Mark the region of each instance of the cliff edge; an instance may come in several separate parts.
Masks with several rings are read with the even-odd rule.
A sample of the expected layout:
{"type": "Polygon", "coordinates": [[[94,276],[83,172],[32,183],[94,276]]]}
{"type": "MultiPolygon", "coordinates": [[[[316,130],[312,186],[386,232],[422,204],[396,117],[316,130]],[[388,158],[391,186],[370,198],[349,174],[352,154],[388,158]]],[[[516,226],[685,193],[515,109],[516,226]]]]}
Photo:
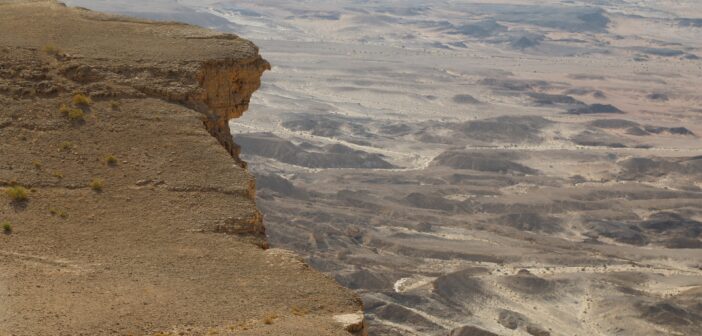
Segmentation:
{"type": "Polygon", "coordinates": [[[267,248],[261,216],[254,203],[255,181],[247,172],[229,133],[228,121],[241,115],[248,107],[250,97],[259,86],[262,73],[270,67],[252,43],[230,34],[223,34],[183,24],[145,21],[70,8],[53,1],[0,1],[0,222],[0,335],[334,335],[365,334],[359,297],[307,266],[290,252],[267,248]]]}

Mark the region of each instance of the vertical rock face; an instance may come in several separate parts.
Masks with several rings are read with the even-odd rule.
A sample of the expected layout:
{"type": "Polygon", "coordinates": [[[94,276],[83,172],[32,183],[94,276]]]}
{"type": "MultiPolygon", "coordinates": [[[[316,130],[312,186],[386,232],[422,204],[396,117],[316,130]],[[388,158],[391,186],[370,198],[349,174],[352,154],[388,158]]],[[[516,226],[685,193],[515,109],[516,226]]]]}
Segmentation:
{"type": "Polygon", "coordinates": [[[240,150],[238,145],[234,143],[228,123],[229,120],[241,117],[248,108],[252,94],[260,87],[262,73],[271,68],[270,64],[258,55],[258,50],[254,45],[231,34],[225,34],[204,38],[200,40],[242,42],[256,52],[243,58],[237,58],[233,55],[224,55],[224,58],[214,58],[198,63],[184,65],[180,63],[176,69],[163,69],[160,64],[151,64],[144,66],[137,72],[134,68],[120,69],[111,69],[101,68],[100,71],[113,71],[112,75],[122,76],[121,81],[128,84],[143,93],[187,106],[203,114],[203,122],[206,128],[227,150],[242,168],[246,168],[246,163],[239,158],[240,150]],[[137,80],[129,77],[136,72],[148,75],[137,80]],[[172,83],[173,72],[177,70],[179,83],[172,83]]]}
{"type": "Polygon", "coordinates": [[[203,112],[207,115],[204,122],[207,129],[230,153],[244,168],[246,164],[239,159],[240,147],[233,142],[228,122],[231,119],[240,117],[247,109],[251,95],[259,88],[261,75],[266,70],[270,69],[270,64],[261,58],[258,57],[250,61],[238,62],[231,60],[205,62],[197,75],[201,89],[200,94],[193,96],[194,106],[204,104],[207,108],[203,112]]]}
{"type": "Polygon", "coordinates": [[[267,247],[262,217],[255,204],[255,182],[238,157],[238,150],[229,133],[228,121],[241,115],[247,109],[252,93],[259,87],[261,74],[270,67],[250,41],[182,24],[143,21],[69,8],[52,1],[0,1],[0,217],[0,223],[11,225],[12,230],[0,235],[0,335],[207,335],[344,335],[365,333],[359,296],[303,264],[280,253],[269,253],[251,244],[267,247]],[[22,186],[25,199],[5,198],[6,190],[22,186]],[[357,314],[351,323],[337,317],[357,314]]]}

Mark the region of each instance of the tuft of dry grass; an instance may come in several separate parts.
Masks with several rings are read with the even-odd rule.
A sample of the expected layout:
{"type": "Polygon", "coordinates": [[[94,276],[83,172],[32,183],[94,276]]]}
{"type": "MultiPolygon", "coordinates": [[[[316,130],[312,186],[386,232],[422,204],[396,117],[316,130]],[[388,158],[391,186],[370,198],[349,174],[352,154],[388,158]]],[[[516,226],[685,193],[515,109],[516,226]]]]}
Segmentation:
{"type": "Polygon", "coordinates": [[[98,192],[102,191],[104,187],[104,180],[99,178],[94,178],[90,183],[89,185],[92,190],[98,192]]]}
{"type": "Polygon", "coordinates": [[[29,196],[29,192],[26,188],[19,186],[14,186],[12,187],[6,188],[5,192],[8,197],[14,202],[23,202],[28,200],[29,196]]]}
{"type": "Polygon", "coordinates": [[[85,117],[85,114],[83,110],[76,108],[72,108],[66,105],[67,104],[62,104],[59,109],[59,113],[70,120],[76,122],[84,121],[85,117]]]}
{"type": "Polygon", "coordinates": [[[93,104],[92,99],[88,96],[84,94],[80,93],[76,93],[72,98],[72,101],[73,105],[81,107],[87,107],[93,104]]]}
{"type": "Polygon", "coordinates": [[[118,163],[118,161],[116,157],[112,155],[108,155],[105,159],[105,163],[109,166],[116,166],[118,163]]]}
{"type": "Polygon", "coordinates": [[[272,314],[268,313],[270,314],[265,315],[263,319],[263,323],[267,325],[269,325],[273,324],[278,317],[276,314],[272,314]]]}
{"type": "Polygon", "coordinates": [[[52,216],[57,216],[63,219],[67,218],[68,216],[66,212],[65,211],[53,208],[52,208],[48,210],[52,216]]]}
{"type": "Polygon", "coordinates": [[[62,151],[68,151],[72,149],[73,149],[74,146],[73,143],[72,143],[68,141],[64,141],[59,144],[59,149],[62,151]]]}
{"type": "Polygon", "coordinates": [[[53,56],[55,57],[60,55],[61,53],[60,49],[54,45],[50,44],[48,44],[43,47],[43,52],[47,54],[48,55],[53,56]]]}
{"type": "Polygon", "coordinates": [[[71,108],[65,104],[61,104],[61,107],[60,105],[59,110],[60,114],[61,114],[67,117],[69,113],[71,110],[71,108]]]}
{"type": "Polygon", "coordinates": [[[78,109],[71,109],[68,113],[67,115],[68,119],[74,122],[81,122],[85,120],[85,114],[82,110],[78,109]]]}
{"type": "Polygon", "coordinates": [[[3,222],[2,226],[3,230],[4,233],[10,235],[13,231],[12,225],[8,222],[3,222]]]}
{"type": "Polygon", "coordinates": [[[310,312],[310,310],[304,307],[294,306],[291,309],[291,313],[296,316],[305,316],[309,314],[310,312]]]}
{"type": "Polygon", "coordinates": [[[117,111],[121,109],[121,104],[119,102],[115,101],[111,101],[110,105],[112,110],[113,110],[117,111]]]}
{"type": "Polygon", "coordinates": [[[63,173],[56,171],[52,173],[52,176],[59,179],[63,179],[64,177],[63,173]]]}

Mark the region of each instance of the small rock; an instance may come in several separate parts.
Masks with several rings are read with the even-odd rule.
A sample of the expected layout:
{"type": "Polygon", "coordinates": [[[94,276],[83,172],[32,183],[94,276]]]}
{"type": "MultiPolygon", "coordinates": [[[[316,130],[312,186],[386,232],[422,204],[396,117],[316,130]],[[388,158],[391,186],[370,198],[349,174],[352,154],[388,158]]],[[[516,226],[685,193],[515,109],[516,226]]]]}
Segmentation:
{"type": "Polygon", "coordinates": [[[365,321],[363,312],[358,312],[358,313],[335,315],[334,318],[335,321],[343,326],[346,331],[353,333],[357,332],[361,332],[365,330],[365,321]]]}
{"type": "Polygon", "coordinates": [[[150,181],[152,180],[140,180],[136,182],[136,185],[139,186],[144,186],[152,182],[150,181]]]}

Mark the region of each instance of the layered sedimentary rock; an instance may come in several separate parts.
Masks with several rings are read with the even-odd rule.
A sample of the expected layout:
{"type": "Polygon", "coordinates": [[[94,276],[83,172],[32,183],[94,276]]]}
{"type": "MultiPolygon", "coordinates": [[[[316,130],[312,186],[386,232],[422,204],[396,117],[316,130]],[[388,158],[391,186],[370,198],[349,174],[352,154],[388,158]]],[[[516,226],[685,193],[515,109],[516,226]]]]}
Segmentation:
{"type": "Polygon", "coordinates": [[[261,214],[254,203],[255,181],[245,169],[229,131],[228,120],[242,115],[269,64],[261,58],[255,45],[232,34],[222,34],[182,24],[142,21],[70,8],[53,1],[0,1],[0,188],[5,189],[0,204],[0,218],[5,232],[0,237],[0,335],[154,334],[333,335],[364,332],[360,300],[355,295],[285,253],[260,249],[267,246],[261,214]],[[25,197],[13,197],[11,190],[24,189],[25,197]]]}

